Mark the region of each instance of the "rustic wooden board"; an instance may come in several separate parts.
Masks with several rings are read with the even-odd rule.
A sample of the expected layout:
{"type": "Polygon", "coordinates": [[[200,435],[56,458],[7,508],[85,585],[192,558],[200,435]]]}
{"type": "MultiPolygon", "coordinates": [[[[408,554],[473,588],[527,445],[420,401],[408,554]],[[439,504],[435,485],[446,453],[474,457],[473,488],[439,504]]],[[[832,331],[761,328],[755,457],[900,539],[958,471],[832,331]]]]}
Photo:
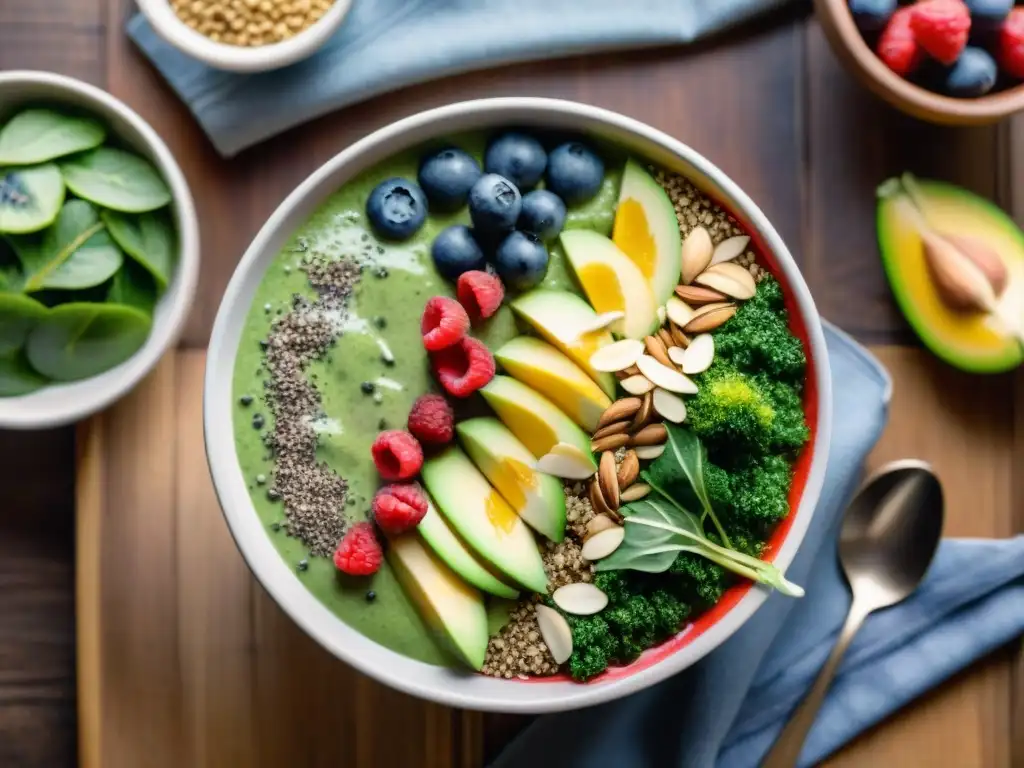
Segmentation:
{"type": "MultiPolygon", "coordinates": [[[[79,437],[77,540],[80,755],[82,768],[245,766],[481,766],[485,717],[422,702],[388,690],[334,659],[300,632],[255,583],[229,537],[210,483],[202,441],[201,397],[204,354],[185,350],[170,356],[126,401],[82,426],[79,437]],[[402,723],[402,738],[395,738],[395,722],[402,723]]],[[[897,457],[916,456],[934,462],[948,493],[948,535],[1005,536],[1012,533],[1014,442],[1012,377],[977,379],[956,373],[918,350],[884,346],[875,350],[894,375],[896,382],[891,425],[870,460],[872,466],[897,457]]],[[[849,747],[829,763],[835,767],[902,764],[955,768],[1011,767],[1011,648],[977,666],[849,747]]]]}

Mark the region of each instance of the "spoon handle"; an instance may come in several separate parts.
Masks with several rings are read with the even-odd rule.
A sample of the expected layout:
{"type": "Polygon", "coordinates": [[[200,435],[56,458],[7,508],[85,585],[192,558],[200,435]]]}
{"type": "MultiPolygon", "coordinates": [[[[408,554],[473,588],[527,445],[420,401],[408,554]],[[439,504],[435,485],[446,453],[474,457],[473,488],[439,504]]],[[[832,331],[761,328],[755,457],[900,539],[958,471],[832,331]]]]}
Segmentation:
{"type": "Polygon", "coordinates": [[[869,612],[861,609],[855,602],[851,607],[838,639],[830,655],[820,671],[811,689],[795,711],[761,765],[761,768],[792,768],[796,765],[807,735],[815,719],[840,662],[853,638],[869,612]]]}

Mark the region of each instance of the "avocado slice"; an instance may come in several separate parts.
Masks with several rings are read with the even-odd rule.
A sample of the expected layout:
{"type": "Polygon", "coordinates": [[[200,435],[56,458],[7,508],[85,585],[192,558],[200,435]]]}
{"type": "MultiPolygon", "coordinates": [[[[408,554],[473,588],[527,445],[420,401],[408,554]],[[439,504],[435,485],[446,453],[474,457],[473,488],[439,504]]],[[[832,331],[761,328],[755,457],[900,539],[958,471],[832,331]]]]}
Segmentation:
{"type": "Polygon", "coordinates": [[[497,596],[512,599],[518,597],[518,590],[502,582],[483,565],[457,536],[443,517],[437,511],[432,502],[428,499],[428,510],[418,526],[418,530],[424,540],[435,553],[459,576],[474,586],[484,591],[497,596]]]}
{"type": "Polygon", "coordinates": [[[970,372],[991,373],[1010,370],[1024,361],[1020,330],[1024,325],[1024,235],[1009,216],[992,203],[973,193],[949,183],[914,178],[909,173],[887,181],[878,188],[877,226],[879,246],[884,267],[897,302],[908,321],[932,353],[954,366],[970,372]],[[970,238],[983,244],[1001,259],[1007,271],[1008,278],[994,313],[968,313],[951,308],[943,298],[929,270],[920,233],[923,222],[941,237],[970,238]]]}
{"type": "Polygon", "coordinates": [[[424,621],[442,645],[458,659],[475,670],[480,670],[483,665],[488,641],[488,617],[481,593],[462,580],[431,551],[416,532],[410,532],[390,539],[387,551],[387,559],[400,584],[424,621]]]}
{"type": "Polygon", "coordinates": [[[483,559],[514,581],[533,591],[546,593],[547,579],[536,541],[529,528],[458,447],[452,446],[424,462],[421,472],[424,483],[441,512],[461,538],[483,559]]]}
{"type": "Polygon", "coordinates": [[[566,521],[566,506],[562,482],[558,478],[533,470],[534,456],[497,418],[479,417],[460,422],[455,428],[461,444],[474,463],[522,519],[534,529],[552,541],[558,542],[563,539],[566,521]]]}

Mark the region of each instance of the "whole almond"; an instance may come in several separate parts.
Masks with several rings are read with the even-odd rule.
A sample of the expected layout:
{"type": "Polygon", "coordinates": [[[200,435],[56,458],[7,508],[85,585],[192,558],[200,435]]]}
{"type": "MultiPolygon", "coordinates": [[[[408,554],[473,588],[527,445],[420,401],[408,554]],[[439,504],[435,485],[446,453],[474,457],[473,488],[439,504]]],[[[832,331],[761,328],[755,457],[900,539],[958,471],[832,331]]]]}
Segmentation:
{"type": "Polygon", "coordinates": [[[669,330],[667,328],[663,327],[658,329],[657,336],[659,340],[663,343],[666,348],[676,345],[669,330]]]}
{"type": "Polygon", "coordinates": [[[694,307],[709,303],[726,301],[727,297],[718,291],[699,285],[679,285],[675,288],[675,292],[678,297],[689,305],[694,307]]]}
{"type": "Polygon", "coordinates": [[[937,291],[945,303],[954,310],[980,312],[989,310],[994,306],[996,299],[994,288],[985,273],[971,260],[962,254],[959,249],[947,240],[928,230],[921,232],[921,236],[926,264],[937,291]]]}
{"type": "Polygon", "coordinates": [[[659,445],[665,443],[668,436],[666,426],[662,423],[648,425],[632,436],[630,440],[630,445],[635,446],[646,446],[659,445]]]}
{"type": "Polygon", "coordinates": [[[648,424],[653,414],[653,390],[648,392],[643,396],[641,406],[635,414],[628,431],[635,432],[648,424]]]}
{"type": "Polygon", "coordinates": [[[991,248],[984,242],[976,238],[960,235],[945,235],[946,239],[951,243],[981,271],[989,281],[997,298],[1002,295],[1006,288],[1008,280],[1008,274],[1005,264],[996,251],[991,248]]]}
{"type": "Polygon", "coordinates": [[[601,454],[599,465],[598,478],[601,492],[608,506],[613,510],[617,510],[619,506],[619,488],[617,480],[616,465],[613,451],[606,451],[601,454]]]}
{"type": "Polygon", "coordinates": [[[679,326],[674,323],[670,323],[670,333],[676,345],[685,348],[689,346],[690,341],[689,337],[685,334],[679,326]]]}
{"type": "Polygon", "coordinates": [[[647,483],[635,483],[623,491],[620,495],[620,502],[624,502],[628,503],[639,500],[647,496],[651,492],[651,488],[647,483]]]}
{"type": "Polygon", "coordinates": [[[622,421],[614,422],[598,429],[592,436],[592,440],[597,440],[611,435],[628,432],[631,421],[627,419],[622,421]]]}
{"type": "Polygon", "coordinates": [[[617,522],[623,518],[616,511],[611,509],[605,500],[601,492],[598,479],[594,478],[591,482],[589,488],[589,498],[592,507],[597,514],[604,515],[617,522]]]}
{"type": "Polygon", "coordinates": [[[586,524],[586,538],[587,538],[610,528],[617,527],[615,521],[609,516],[602,514],[597,514],[586,524]]]}
{"type": "Polygon", "coordinates": [[[632,485],[637,479],[639,472],[639,460],[634,450],[628,450],[619,466],[617,473],[617,480],[620,492],[632,485]]]}
{"type": "Polygon", "coordinates": [[[703,226],[696,226],[688,233],[682,244],[681,255],[681,276],[683,284],[690,284],[694,278],[706,269],[710,263],[714,250],[710,234],[703,226]]]}
{"type": "Polygon", "coordinates": [[[660,338],[653,336],[648,336],[644,339],[645,348],[650,355],[666,366],[671,367],[674,366],[667,354],[667,348],[660,338]]]}
{"type": "Polygon", "coordinates": [[[605,451],[613,451],[625,446],[630,442],[630,436],[624,433],[620,433],[606,436],[591,442],[591,450],[595,453],[599,453],[605,451]]]}
{"type": "Polygon", "coordinates": [[[637,397],[626,397],[615,401],[604,411],[599,419],[597,426],[599,429],[612,423],[632,417],[640,407],[642,403],[641,398],[637,397]]]}
{"type": "Polygon", "coordinates": [[[735,304],[710,304],[699,308],[698,313],[683,330],[685,333],[694,334],[709,332],[719,327],[735,315],[737,308],[735,304]]]}

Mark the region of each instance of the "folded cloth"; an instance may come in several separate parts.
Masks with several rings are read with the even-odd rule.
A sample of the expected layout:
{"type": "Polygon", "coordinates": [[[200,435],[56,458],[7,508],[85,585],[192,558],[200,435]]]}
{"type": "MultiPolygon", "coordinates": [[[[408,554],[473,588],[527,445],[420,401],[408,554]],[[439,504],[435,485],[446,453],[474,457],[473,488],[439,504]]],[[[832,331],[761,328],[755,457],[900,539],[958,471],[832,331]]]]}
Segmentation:
{"type": "Polygon", "coordinates": [[[784,4],[786,0],[503,0],[355,0],[348,16],[331,40],[311,58],[274,72],[240,75],[209,68],[161,40],[140,14],[129,21],[127,32],[185,102],[220,153],[228,157],[281,131],[326,113],[388,91],[451,74],[505,64],[600,51],[687,43],[784,4]]]}
{"type": "MultiPolygon", "coordinates": [[[[869,354],[846,335],[827,324],[826,337],[833,380],[834,416],[831,452],[822,495],[807,535],[786,576],[808,590],[799,601],[774,593],[744,627],[700,663],[669,680],[627,698],[581,710],[542,717],[529,726],[498,758],[493,768],[600,766],[704,768],[752,768],[758,765],[816,675],[835,640],[851,600],[836,558],[836,534],[841,514],[860,481],[862,463],[884,426],[890,393],[889,376],[869,354]],[[565,739],[565,733],[587,733],[587,739],[565,739]]],[[[869,618],[849,650],[802,752],[800,766],[814,765],[855,736],[966,665],[1024,632],[1024,536],[1004,541],[945,540],[920,589],[903,603],[869,618]]]]}

